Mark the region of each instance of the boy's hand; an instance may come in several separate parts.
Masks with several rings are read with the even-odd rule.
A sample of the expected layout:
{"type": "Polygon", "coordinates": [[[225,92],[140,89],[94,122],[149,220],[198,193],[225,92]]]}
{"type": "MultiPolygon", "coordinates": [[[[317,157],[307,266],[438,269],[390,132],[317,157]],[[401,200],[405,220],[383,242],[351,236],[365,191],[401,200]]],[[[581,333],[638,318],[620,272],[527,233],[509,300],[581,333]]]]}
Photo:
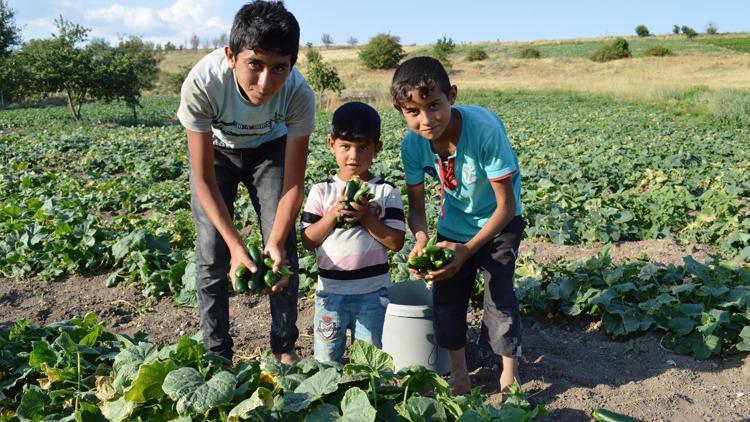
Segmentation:
{"type": "Polygon", "coordinates": [[[360,197],[360,202],[349,202],[349,205],[354,209],[351,211],[343,210],[344,221],[351,223],[355,222],[359,222],[364,225],[366,220],[374,216],[375,215],[369,212],[369,202],[365,197],[360,197]]]}
{"type": "MultiPolygon", "coordinates": [[[[286,265],[286,260],[282,249],[277,245],[268,244],[266,247],[263,254],[269,257],[274,261],[274,267],[269,271],[278,272],[282,266],[286,265]]],[[[289,276],[282,276],[279,280],[272,288],[263,288],[263,294],[276,294],[282,291],[286,287],[288,286],[290,281],[289,276]]]]}
{"type": "MultiPolygon", "coordinates": [[[[408,256],[408,258],[421,255],[428,241],[426,234],[425,236],[416,236],[415,244],[408,256]]],[[[417,269],[409,268],[409,272],[410,272],[414,279],[420,280],[424,279],[427,274],[422,271],[418,271],[417,269]]]]}
{"type": "Polygon", "coordinates": [[[228,276],[230,281],[232,285],[233,290],[236,290],[236,280],[235,273],[240,264],[242,264],[247,268],[254,274],[258,269],[257,265],[261,265],[261,263],[256,263],[251,260],[248,254],[246,249],[243,248],[236,251],[231,252],[230,266],[230,270],[228,276]]]}
{"type": "Polygon", "coordinates": [[[452,278],[460,269],[468,258],[472,255],[471,251],[462,243],[458,243],[443,241],[436,244],[436,245],[442,248],[446,248],[452,250],[454,254],[454,256],[450,263],[449,263],[439,270],[429,272],[424,278],[431,281],[438,281],[452,278]]]}

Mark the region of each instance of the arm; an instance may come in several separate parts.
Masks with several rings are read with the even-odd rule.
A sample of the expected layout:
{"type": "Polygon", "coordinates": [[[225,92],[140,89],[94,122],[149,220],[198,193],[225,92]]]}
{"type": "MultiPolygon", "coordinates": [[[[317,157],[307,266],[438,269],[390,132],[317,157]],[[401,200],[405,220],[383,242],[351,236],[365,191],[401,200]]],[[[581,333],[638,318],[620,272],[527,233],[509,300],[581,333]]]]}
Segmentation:
{"type": "Polygon", "coordinates": [[[335,227],[337,222],[337,218],[343,207],[341,201],[346,198],[342,195],[337,199],[336,203],[321,219],[304,229],[301,235],[303,247],[308,250],[314,249],[321,245],[335,227]]]}
{"type": "Polygon", "coordinates": [[[217,184],[214,165],[214,156],[211,133],[187,130],[188,148],[191,159],[191,168],[193,173],[195,190],[200,204],[205,214],[223,238],[229,249],[231,259],[230,264],[230,277],[234,283],[234,272],[240,262],[253,272],[257,271],[256,266],[250,259],[240,235],[233,225],[232,219],[222,197],[217,184]]]}
{"type": "Polygon", "coordinates": [[[436,280],[444,279],[452,277],[460,268],[464,262],[495,236],[502,231],[513,218],[515,214],[515,198],[511,178],[510,175],[500,180],[491,182],[497,205],[495,210],[487,222],[479,231],[476,235],[465,244],[449,242],[440,242],[437,246],[446,247],[454,251],[454,259],[447,265],[438,271],[430,272],[429,276],[436,280]]]}
{"type": "MultiPolygon", "coordinates": [[[[287,261],[284,255],[284,244],[296,217],[301,207],[304,193],[303,189],[309,142],[309,135],[295,137],[289,137],[286,142],[284,175],[281,195],[276,212],[274,224],[264,251],[277,263],[273,271],[278,271],[278,267],[287,261]]],[[[281,284],[284,280],[276,285],[282,288],[288,283],[281,284]]],[[[274,292],[277,291],[274,285],[274,292]]]]}
{"type": "Polygon", "coordinates": [[[408,256],[419,255],[429,239],[425,208],[425,201],[424,182],[413,185],[407,185],[407,191],[409,207],[409,211],[407,221],[410,229],[414,235],[416,240],[415,246],[408,256]]]}

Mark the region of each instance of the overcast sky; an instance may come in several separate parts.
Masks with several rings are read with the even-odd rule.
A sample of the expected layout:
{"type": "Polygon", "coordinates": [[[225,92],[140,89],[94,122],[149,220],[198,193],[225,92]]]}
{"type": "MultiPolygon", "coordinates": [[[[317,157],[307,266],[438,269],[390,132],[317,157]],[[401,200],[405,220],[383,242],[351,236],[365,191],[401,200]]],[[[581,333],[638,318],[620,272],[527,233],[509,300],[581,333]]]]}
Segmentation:
{"type": "MultiPolygon", "coordinates": [[[[709,21],[714,22],[720,32],[750,31],[750,0],[674,0],[598,1],[591,0],[463,1],[398,1],[388,0],[368,1],[346,0],[289,0],[284,3],[296,15],[301,27],[301,42],[320,45],[323,32],[329,34],[335,43],[344,44],[352,36],[362,43],[382,31],[400,36],[403,44],[420,44],[433,43],[444,34],[457,42],[559,39],[616,35],[633,35],[636,25],[644,24],[654,33],[670,33],[674,24],[690,26],[702,33],[709,21]]],[[[170,41],[176,45],[185,44],[194,33],[204,40],[213,40],[229,30],[233,16],[243,2],[215,0],[9,0],[8,4],[15,12],[16,23],[22,30],[24,40],[49,37],[55,30],[54,21],[61,13],[65,19],[92,29],[90,36],[115,41],[121,36],[135,35],[160,44],[170,41]]]]}

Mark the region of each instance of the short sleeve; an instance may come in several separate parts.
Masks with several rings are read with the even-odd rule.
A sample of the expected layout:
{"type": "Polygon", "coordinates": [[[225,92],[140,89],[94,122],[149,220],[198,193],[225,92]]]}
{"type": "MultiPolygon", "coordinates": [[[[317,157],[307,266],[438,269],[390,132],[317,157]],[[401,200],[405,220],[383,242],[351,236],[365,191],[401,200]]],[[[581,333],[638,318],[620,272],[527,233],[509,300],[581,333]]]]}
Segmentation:
{"type": "Polygon", "coordinates": [[[388,193],[383,200],[384,215],[381,221],[387,226],[397,230],[404,231],[406,230],[405,217],[403,203],[399,189],[392,186],[388,191],[388,193]]]}
{"type": "Polygon", "coordinates": [[[212,119],[215,114],[207,95],[204,86],[201,81],[194,72],[190,72],[182,85],[180,103],[177,115],[181,123],[186,129],[197,132],[212,132],[212,119]]]}
{"type": "Polygon", "coordinates": [[[324,215],[324,209],[320,192],[317,185],[313,185],[308,194],[302,214],[301,219],[301,227],[303,230],[321,219],[324,215]]]}
{"type": "Polygon", "coordinates": [[[480,164],[490,180],[499,180],[509,176],[517,172],[518,168],[517,161],[506,133],[501,121],[498,126],[489,128],[483,133],[482,140],[480,160],[480,164]]]}
{"type": "Polygon", "coordinates": [[[408,134],[407,135],[402,142],[401,149],[402,160],[405,176],[405,182],[409,185],[418,185],[424,181],[424,174],[419,157],[417,145],[418,140],[408,134]]]}
{"type": "Polygon", "coordinates": [[[294,94],[290,101],[287,112],[286,124],[287,128],[287,134],[290,137],[303,136],[309,135],[313,132],[315,123],[315,99],[314,94],[310,87],[303,81],[294,94]]]}

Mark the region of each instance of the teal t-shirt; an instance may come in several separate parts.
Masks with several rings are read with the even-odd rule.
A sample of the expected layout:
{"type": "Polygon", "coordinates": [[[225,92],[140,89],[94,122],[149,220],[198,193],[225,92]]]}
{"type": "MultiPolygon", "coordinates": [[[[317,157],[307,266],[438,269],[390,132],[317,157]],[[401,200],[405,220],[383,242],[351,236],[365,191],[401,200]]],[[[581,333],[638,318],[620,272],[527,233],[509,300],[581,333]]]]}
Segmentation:
{"type": "MultiPolygon", "coordinates": [[[[464,242],[470,240],[487,222],[497,205],[491,181],[511,177],[516,204],[515,215],[521,215],[522,207],[520,195],[521,183],[521,176],[517,158],[509,142],[503,122],[493,112],[477,106],[458,106],[453,108],[453,112],[459,112],[462,117],[462,127],[455,155],[452,159],[456,185],[451,189],[443,186],[441,214],[438,219],[438,232],[449,238],[464,242]]],[[[412,185],[422,183],[426,172],[440,181],[441,170],[445,174],[447,166],[442,164],[440,158],[432,149],[429,141],[413,132],[408,132],[402,143],[401,150],[406,183],[412,185]]]]}

